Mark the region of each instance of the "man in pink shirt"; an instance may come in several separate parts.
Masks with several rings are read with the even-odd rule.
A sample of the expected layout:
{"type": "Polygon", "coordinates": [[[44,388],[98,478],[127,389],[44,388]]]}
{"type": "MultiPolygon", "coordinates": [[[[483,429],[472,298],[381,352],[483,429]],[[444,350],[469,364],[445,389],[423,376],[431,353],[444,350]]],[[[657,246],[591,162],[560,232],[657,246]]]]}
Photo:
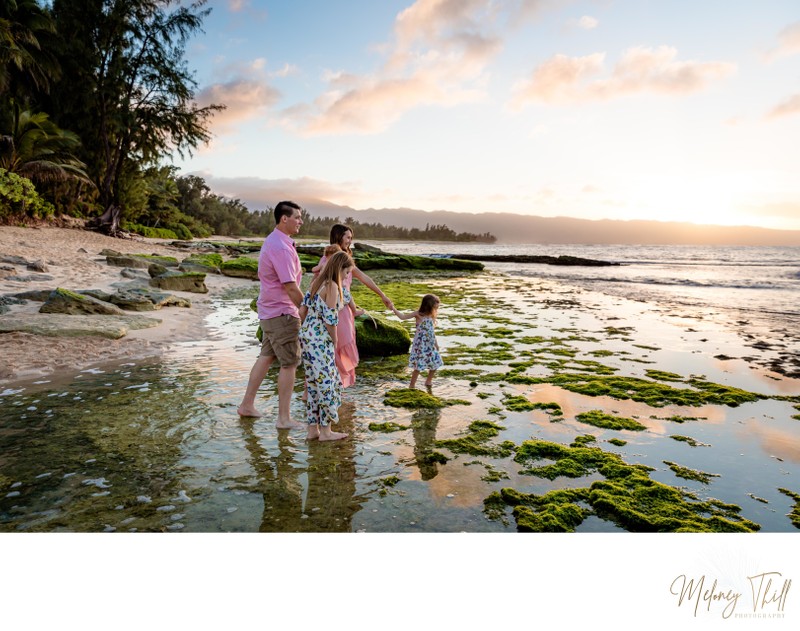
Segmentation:
{"type": "Polygon", "coordinates": [[[280,429],[301,428],[306,425],[291,420],[290,407],[297,367],[301,358],[299,339],[300,322],[299,311],[303,296],[300,287],[303,271],[291,236],[298,233],[303,223],[301,207],[292,201],[282,201],[274,209],[276,227],[264,241],[259,258],[258,273],[261,287],[256,305],[263,335],[261,353],[251,370],[246,391],[238,410],[239,416],[256,417],[262,416],[255,407],[255,398],[258,390],[273,362],[277,359],[279,363],[278,388],[279,407],[276,427],[280,429]]]}

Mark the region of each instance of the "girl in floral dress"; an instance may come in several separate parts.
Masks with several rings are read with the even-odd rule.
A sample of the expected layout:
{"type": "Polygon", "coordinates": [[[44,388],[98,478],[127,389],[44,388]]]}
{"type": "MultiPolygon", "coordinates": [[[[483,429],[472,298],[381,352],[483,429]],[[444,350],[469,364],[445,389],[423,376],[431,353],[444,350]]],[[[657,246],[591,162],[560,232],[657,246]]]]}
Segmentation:
{"type": "Polygon", "coordinates": [[[409,366],[412,370],[412,374],[409,387],[414,389],[420,371],[427,370],[428,374],[425,385],[430,387],[436,370],[443,365],[434,331],[436,317],[440,303],[439,297],[432,294],[426,294],[422,299],[421,304],[418,310],[410,313],[402,313],[393,308],[395,315],[402,320],[416,318],[416,329],[409,356],[409,366]]]}
{"type": "Polygon", "coordinates": [[[353,267],[352,259],[344,252],[337,252],[331,256],[305,295],[300,310],[302,323],[299,336],[307,387],[306,405],[308,426],[308,438],[326,441],[344,439],[348,434],[331,431],[330,424],[338,422],[338,409],[341,404],[341,380],[336,366],[335,353],[337,337],[338,311],[345,305],[342,290],[342,277],[353,267]]]}
{"type": "MultiPolygon", "coordinates": [[[[336,352],[336,363],[340,373],[343,387],[347,388],[355,383],[356,376],[355,372],[359,362],[359,356],[356,342],[355,325],[355,317],[364,311],[357,308],[354,302],[348,302],[348,297],[352,298],[349,293],[353,276],[380,297],[387,308],[393,308],[393,303],[369,276],[357,268],[355,264],[342,276],[343,295],[349,310],[342,310],[339,314],[338,334],[336,352]]],[[[330,240],[331,246],[336,245],[347,254],[352,257],[351,245],[353,240],[353,232],[350,227],[342,224],[334,224],[330,230],[330,240]]],[[[326,248],[326,256],[322,257],[318,265],[312,269],[315,274],[319,273],[329,259],[326,248]]]]}

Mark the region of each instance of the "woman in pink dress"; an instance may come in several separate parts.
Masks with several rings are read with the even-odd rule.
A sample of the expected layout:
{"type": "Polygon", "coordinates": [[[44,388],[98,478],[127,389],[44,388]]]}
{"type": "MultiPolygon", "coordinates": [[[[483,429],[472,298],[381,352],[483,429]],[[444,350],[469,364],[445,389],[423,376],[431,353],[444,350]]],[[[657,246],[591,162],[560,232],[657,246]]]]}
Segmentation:
{"type": "MultiPolygon", "coordinates": [[[[360,315],[357,307],[350,296],[350,289],[353,276],[379,296],[388,309],[393,309],[393,303],[382,291],[369,276],[360,270],[354,265],[351,269],[342,279],[342,286],[346,293],[346,299],[350,297],[349,303],[339,312],[339,321],[337,328],[336,364],[340,374],[343,387],[349,387],[355,383],[355,370],[359,362],[359,356],[356,343],[355,326],[355,316],[360,315]]],[[[353,231],[348,225],[336,224],[330,229],[330,244],[335,245],[352,257],[351,245],[353,240],[353,231]]],[[[318,265],[312,271],[316,274],[324,265],[327,260],[327,256],[323,256],[318,265]]]]}

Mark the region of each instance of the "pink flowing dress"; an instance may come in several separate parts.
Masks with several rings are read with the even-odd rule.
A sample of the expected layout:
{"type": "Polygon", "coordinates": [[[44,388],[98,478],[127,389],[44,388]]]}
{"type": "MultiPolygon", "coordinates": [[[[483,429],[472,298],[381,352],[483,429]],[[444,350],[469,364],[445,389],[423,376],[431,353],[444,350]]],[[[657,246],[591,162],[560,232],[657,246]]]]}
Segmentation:
{"type": "MultiPolygon", "coordinates": [[[[336,364],[339,371],[343,387],[352,386],[355,382],[355,370],[359,363],[359,356],[356,342],[355,323],[353,314],[348,304],[352,299],[350,295],[350,289],[352,281],[352,271],[349,271],[342,280],[343,292],[345,296],[345,304],[339,313],[339,321],[337,327],[336,364]]],[[[318,264],[322,266],[327,261],[327,257],[323,256],[318,264]]]]}

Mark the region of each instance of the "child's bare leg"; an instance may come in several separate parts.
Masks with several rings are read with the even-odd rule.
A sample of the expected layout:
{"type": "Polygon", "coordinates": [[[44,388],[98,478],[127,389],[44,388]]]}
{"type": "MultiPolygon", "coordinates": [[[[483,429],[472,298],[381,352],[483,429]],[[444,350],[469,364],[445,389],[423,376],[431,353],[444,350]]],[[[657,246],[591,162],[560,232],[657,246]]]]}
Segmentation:
{"type": "Polygon", "coordinates": [[[434,368],[433,370],[429,370],[425,385],[429,387],[432,385],[433,376],[434,378],[436,371],[434,368]]]}
{"type": "Polygon", "coordinates": [[[330,426],[320,426],[319,429],[318,439],[321,441],[331,441],[343,439],[347,437],[347,433],[333,432],[330,428],[330,426]]]}
{"type": "Polygon", "coordinates": [[[414,390],[419,373],[419,371],[418,370],[413,370],[411,377],[409,388],[414,390]]]}
{"type": "Polygon", "coordinates": [[[318,424],[314,423],[308,424],[307,435],[307,440],[314,440],[320,438],[320,429],[318,424]]]}

